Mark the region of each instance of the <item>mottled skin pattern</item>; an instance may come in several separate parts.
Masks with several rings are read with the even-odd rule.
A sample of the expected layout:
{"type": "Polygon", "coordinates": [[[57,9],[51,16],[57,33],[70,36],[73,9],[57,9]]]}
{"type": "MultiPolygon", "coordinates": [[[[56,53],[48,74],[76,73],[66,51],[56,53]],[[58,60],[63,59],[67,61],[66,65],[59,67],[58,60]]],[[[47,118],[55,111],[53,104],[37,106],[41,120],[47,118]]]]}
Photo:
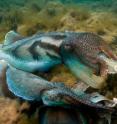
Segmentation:
{"type": "Polygon", "coordinates": [[[92,33],[72,33],[74,32],[58,33],[55,32],[38,34],[28,38],[21,38],[16,32],[10,31],[6,36],[4,45],[1,46],[0,53],[0,59],[5,60],[9,65],[5,73],[9,90],[13,92],[15,95],[27,100],[35,100],[39,101],[42,100],[45,105],[52,106],[60,106],[73,105],[77,106],[80,104],[84,104],[96,108],[100,108],[109,110],[113,109],[111,108],[114,104],[113,101],[109,101],[104,97],[98,94],[94,95],[90,94],[87,94],[79,89],[71,89],[67,87],[62,83],[56,83],[47,81],[41,77],[31,74],[36,71],[44,72],[48,71],[53,67],[59,64],[63,63],[80,79],[87,84],[95,88],[99,87],[97,84],[102,82],[105,76],[108,73],[106,63],[99,57],[101,53],[109,58],[116,60],[116,57],[106,43],[98,36],[92,33]],[[103,100],[105,104],[103,104],[103,100]]]}
{"type": "Polygon", "coordinates": [[[81,61],[82,62],[87,65],[91,67],[96,70],[96,72],[100,71],[100,73],[103,77],[104,76],[108,73],[106,69],[107,69],[106,64],[106,63],[99,58],[100,53],[101,54],[105,54],[108,57],[112,59],[117,60],[117,58],[107,44],[102,38],[95,34],[91,33],[80,33],[78,34],[70,35],[65,41],[64,43],[63,43],[66,48],[67,49],[72,51],[70,52],[74,52],[81,61]]]}

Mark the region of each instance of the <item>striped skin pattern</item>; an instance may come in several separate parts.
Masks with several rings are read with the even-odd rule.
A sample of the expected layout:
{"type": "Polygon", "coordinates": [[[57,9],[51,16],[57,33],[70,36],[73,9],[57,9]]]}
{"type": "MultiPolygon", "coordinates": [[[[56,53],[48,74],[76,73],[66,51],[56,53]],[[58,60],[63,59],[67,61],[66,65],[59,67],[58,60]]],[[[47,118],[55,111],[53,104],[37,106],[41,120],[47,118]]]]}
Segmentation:
{"type": "MultiPolygon", "coordinates": [[[[57,36],[55,37],[56,32],[53,36],[51,32],[50,34],[45,34],[36,35],[32,37],[28,38],[25,38],[21,40],[16,41],[15,43],[11,43],[10,45],[4,45],[2,50],[1,51],[1,58],[6,59],[6,61],[17,68],[21,69],[25,71],[33,72],[36,71],[40,71],[44,72],[49,70],[52,67],[56,65],[61,64],[61,56],[59,54],[59,45],[61,44],[61,40],[63,39],[58,39],[58,37],[57,36]],[[50,42],[51,44],[47,43],[50,42]],[[54,42],[55,40],[56,42],[56,43],[54,42]]],[[[60,34],[61,38],[63,38],[62,34],[60,34]]]]}
{"type": "Polygon", "coordinates": [[[94,75],[94,70],[99,69],[98,62],[102,64],[101,62],[102,60],[99,61],[98,56],[102,52],[106,55],[114,59],[115,59],[110,49],[106,45],[102,43],[102,39],[98,36],[94,34],[90,33],[75,33],[71,32],[61,33],[54,32],[48,33],[37,34],[31,37],[26,38],[22,38],[18,35],[12,31],[7,34],[6,39],[4,44],[0,50],[0,58],[8,62],[9,66],[10,65],[6,72],[7,81],[8,87],[15,95],[27,100],[42,100],[44,104],[51,106],[57,106],[55,105],[64,106],[68,104],[75,105],[81,103],[93,107],[107,109],[111,109],[114,103],[108,100],[100,95],[94,97],[89,94],[85,94],[84,92],[80,91],[75,92],[75,91],[67,87],[61,83],[53,83],[45,80],[30,73],[37,71],[44,72],[48,71],[53,67],[59,64],[63,63],[79,78],[86,83],[95,88],[98,88],[97,83],[102,82],[103,78],[99,76],[94,75]],[[106,101],[110,102],[109,107],[108,104],[104,105],[98,102],[102,101],[106,101]],[[95,65],[92,58],[95,58],[97,62],[97,68],[91,65],[95,65]],[[18,39],[15,42],[14,39],[18,39]],[[9,38],[10,36],[10,40],[8,40],[9,38]],[[87,61],[87,63],[84,62],[87,61]]]}

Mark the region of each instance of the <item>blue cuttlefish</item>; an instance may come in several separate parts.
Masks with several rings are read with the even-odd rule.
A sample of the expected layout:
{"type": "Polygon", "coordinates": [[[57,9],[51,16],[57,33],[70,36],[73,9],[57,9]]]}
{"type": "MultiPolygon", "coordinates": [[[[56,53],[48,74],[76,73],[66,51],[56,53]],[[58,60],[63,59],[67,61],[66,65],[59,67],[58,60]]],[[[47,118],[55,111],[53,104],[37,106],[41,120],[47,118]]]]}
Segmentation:
{"type": "MultiPolygon", "coordinates": [[[[46,80],[41,77],[35,75],[32,73],[36,71],[43,72],[47,72],[53,67],[63,63],[68,67],[75,76],[88,86],[95,88],[100,88],[104,81],[107,74],[112,73],[117,73],[117,56],[114,54],[109,46],[102,38],[95,34],[86,32],[53,32],[36,34],[30,37],[24,37],[13,31],[11,31],[6,34],[5,38],[4,43],[0,45],[0,60],[4,61],[3,65],[8,65],[6,71],[5,70],[6,79],[9,90],[17,96],[27,100],[34,100],[38,101],[42,100],[44,104],[50,106],[54,106],[77,105],[82,104],[90,106],[96,108],[110,109],[116,105],[112,100],[109,100],[103,96],[97,93],[91,94],[86,93],[78,87],[74,89],[73,88],[69,88],[63,83],[50,82],[46,80]]],[[[3,69],[1,68],[1,74],[3,69]]],[[[4,67],[6,66],[1,66],[4,67]]]]}

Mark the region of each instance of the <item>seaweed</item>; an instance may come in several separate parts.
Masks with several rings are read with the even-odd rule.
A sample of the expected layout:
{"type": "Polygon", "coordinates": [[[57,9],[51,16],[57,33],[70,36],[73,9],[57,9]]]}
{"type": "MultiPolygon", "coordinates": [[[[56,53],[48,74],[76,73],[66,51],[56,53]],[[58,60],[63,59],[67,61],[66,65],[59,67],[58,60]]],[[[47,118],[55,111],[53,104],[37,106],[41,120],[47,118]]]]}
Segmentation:
{"type": "Polygon", "coordinates": [[[13,10],[15,11],[5,12],[7,14],[3,14],[4,12],[3,10],[3,13],[1,15],[1,22],[4,27],[7,27],[8,30],[16,30],[19,23],[20,25],[22,21],[21,22],[22,19],[21,14],[22,13],[17,10],[13,10]]]}
{"type": "MultiPolygon", "coordinates": [[[[75,31],[79,32],[82,31],[92,32],[96,33],[105,39],[105,41],[109,43],[113,41],[117,36],[117,1],[113,0],[58,0],[21,0],[22,1],[14,0],[0,0],[0,38],[1,42],[3,40],[6,33],[10,30],[15,30],[22,34],[26,36],[29,36],[37,32],[58,31],[66,31],[64,30],[75,31]]],[[[45,76],[48,80],[56,82],[65,82],[66,86],[73,87],[76,82],[78,82],[78,79],[77,79],[70,73],[68,69],[62,65],[60,65],[52,70],[45,76]]],[[[107,80],[107,84],[102,90],[101,88],[99,92],[111,99],[114,97],[117,97],[117,84],[116,86],[117,75],[111,76],[113,75],[110,75],[107,80]]],[[[20,118],[18,124],[29,124],[33,123],[37,124],[38,122],[37,115],[34,114],[34,116],[28,117],[24,112],[20,113],[20,118]]],[[[5,107],[7,111],[7,115],[9,110],[9,106],[7,103],[5,107]]],[[[14,109],[17,108],[17,107],[16,103],[20,102],[16,100],[14,109]]],[[[1,110],[0,115],[5,116],[4,115],[1,110]]],[[[11,101],[13,100],[10,101],[12,107],[12,103],[15,100],[11,101]]],[[[115,53],[117,53],[117,49],[115,49],[115,53]]],[[[0,102],[4,100],[0,99],[0,102]]],[[[116,47],[115,43],[113,46],[116,47]]],[[[18,104],[19,109],[20,105],[18,104]]],[[[6,97],[5,100],[7,101],[6,97]]]]}

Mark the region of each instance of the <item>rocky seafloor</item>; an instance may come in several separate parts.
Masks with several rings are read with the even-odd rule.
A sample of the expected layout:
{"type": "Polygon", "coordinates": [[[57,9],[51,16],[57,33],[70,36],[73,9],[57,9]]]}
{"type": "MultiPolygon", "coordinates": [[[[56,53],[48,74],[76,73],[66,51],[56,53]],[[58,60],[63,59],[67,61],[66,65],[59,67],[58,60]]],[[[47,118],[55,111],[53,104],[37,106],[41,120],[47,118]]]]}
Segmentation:
{"type": "MultiPolygon", "coordinates": [[[[0,1],[0,41],[2,42],[6,33],[10,30],[14,30],[20,33],[25,36],[30,36],[37,32],[60,31],[75,31],[80,32],[87,31],[96,33],[105,39],[105,41],[111,45],[117,54],[116,45],[117,47],[117,2],[114,0],[99,0],[93,1],[84,0],[81,2],[77,0],[32,0],[34,1],[28,0],[23,0],[18,2],[17,0],[12,1],[12,0],[6,1],[0,1]]],[[[33,103],[29,103],[26,101],[22,101],[17,98],[12,98],[3,96],[1,92],[0,103],[0,124],[38,124],[38,112],[39,108],[37,107],[34,112],[31,107],[33,103]]],[[[45,76],[48,80],[61,82],[65,82],[65,84],[71,87],[77,82],[76,78],[74,77],[64,65],[60,65],[60,66],[53,69],[50,73],[45,76]]],[[[114,97],[117,97],[117,75],[109,75],[106,81],[106,85],[107,84],[104,88],[99,90],[100,93],[111,99],[114,97]]]]}

